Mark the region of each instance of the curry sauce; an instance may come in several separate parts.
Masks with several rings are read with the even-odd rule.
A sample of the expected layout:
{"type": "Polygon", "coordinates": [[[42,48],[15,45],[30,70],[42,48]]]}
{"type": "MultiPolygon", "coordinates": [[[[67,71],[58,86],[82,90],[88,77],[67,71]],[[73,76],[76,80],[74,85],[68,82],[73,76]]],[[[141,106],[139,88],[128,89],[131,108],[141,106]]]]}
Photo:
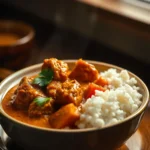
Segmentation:
{"type": "Polygon", "coordinates": [[[98,72],[94,65],[92,65],[80,59],[76,62],[74,67],[71,71],[67,63],[64,62],[55,58],[51,58],[49,59],[45,59],[42,66],[41,71],[37,76],[31,77],[23,77],[18,85],[9,90],[2,102],[3,110],[9,115],[17,120],[31,125],[43,127],[48,128],[57,128],[59,129],[67,127],[72,128],[76,128],[76,121],[78,121],[80,117],[80,109],[83,103],[94,94],[95,90],[99,90],[103,91],[107,90],[103,87],[109,83],[100,77],[98,72]]]}
{"type": "Polygon", "coordinates": [[[14,44],[19,38],[20,37],[15,34],[11,33],[0,33],[0,45],[4,46],[14,44]]]}
{"type": "Polygon", "coordinates": [[[3,109],[4,109],[7,114],[9,114],[9,115],[17,120],[21,121],[22,122],[36,126],[48,128],[50,128],[50,124],[48,122],[48,117],[44,116],[45,117],[36,118],[32,118],[28,116],[28,112],[27,111],[19,110],[14,108],[11,102],[12,101],[12,97],[17,87],[16,85],[15,87],[14,87],[8,91],[8,92],[4,98],[2,102],[3,109]]]}

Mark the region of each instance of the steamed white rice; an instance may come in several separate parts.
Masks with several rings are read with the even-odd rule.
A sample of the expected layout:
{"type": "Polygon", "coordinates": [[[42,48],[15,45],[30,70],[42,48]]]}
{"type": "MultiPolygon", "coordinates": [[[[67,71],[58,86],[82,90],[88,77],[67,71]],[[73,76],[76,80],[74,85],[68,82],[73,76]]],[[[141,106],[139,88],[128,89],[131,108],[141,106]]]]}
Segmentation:
{"type": "Polygon", "coordinates": [[[138,109],[141,104],[141,99],[142,95],[139,92],[139,88],[140,87],[136,86],[137,82],[135,78],[131,78],[126,70],[122,70],[119,74],[115,69],[110,69],[106,71],[101,73],[100,75],[108,80],[109,84],[108,89],[110,89],[104,92],[96,90],[94,95],[90,98],[82,105],[80,114],[80,118],[76,123],[77,127],[82,129],[83,128],[90,128],[95,127],[102,128],[102,127],[117,123],[127,117],[133,113],[138,109]]]}

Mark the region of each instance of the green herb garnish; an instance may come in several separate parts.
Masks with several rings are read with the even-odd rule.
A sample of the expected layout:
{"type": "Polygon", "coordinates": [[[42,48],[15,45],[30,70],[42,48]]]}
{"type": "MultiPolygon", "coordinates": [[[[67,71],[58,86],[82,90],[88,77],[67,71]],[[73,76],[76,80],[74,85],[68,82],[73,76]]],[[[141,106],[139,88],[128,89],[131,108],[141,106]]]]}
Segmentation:
{"type": "Polygon", "coordinates": [[[49,84],[53,78],[53,71],[50,69],[45,69],[41,71],[37,77],[33,80],[33,84],[37,84],[42,87],[43,87],[49,84]]]}
{"type": "Polygon", "coordinates": [[[36,97],[33,101],[39,106],[41,107],[46,103],[51,100],[53,99],[50,97],[36,97]]]}

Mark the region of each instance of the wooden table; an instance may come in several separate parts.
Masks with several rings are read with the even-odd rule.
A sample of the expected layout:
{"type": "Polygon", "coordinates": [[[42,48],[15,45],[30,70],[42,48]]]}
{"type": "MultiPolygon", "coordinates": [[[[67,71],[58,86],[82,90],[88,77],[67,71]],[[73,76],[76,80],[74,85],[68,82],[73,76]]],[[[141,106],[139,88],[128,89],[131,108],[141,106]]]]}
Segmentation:
{"type": "Polygon", "coordinates": [[[123,0],[107,0],[103,1],[99,0],[78,0],[78,1],[95,7],[99,7],[100,8],[111,12],[114,13],[121,15],[125,17],[128,17],[134,20],[145,23],[146,24],[150,24],[150,5],[143,3],[139,1],[123,0]]]}

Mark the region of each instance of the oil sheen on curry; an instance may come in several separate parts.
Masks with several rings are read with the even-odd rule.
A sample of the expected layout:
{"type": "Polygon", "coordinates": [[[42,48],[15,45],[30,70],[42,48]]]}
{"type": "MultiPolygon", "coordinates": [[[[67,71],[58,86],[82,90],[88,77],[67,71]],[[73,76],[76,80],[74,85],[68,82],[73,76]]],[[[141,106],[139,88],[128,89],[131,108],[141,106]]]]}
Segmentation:
{"type": "Polygon", "coordinates": [[[95,90],[105,91],[105,88],[108,83],[106,79],[102,78],[99,73],[95,66],[81,59],[75,62],[74,66],[71,71],[67,63],[62,61],[55,58],[51,58],[49,59],[45,59],[42,65],[41,70],[36,76],[32,77],[25,76],[21,79],[20,83],[11,89],[9,91],[4,98],[2,102],[3,108],[7,114],[18,120],[31,125],[49,128],[53,128],[62,129],[67,127],[72,128],[77,128],[76,123],[80,117],[80,111],[83,103],[94,94],[95,90]]]}

